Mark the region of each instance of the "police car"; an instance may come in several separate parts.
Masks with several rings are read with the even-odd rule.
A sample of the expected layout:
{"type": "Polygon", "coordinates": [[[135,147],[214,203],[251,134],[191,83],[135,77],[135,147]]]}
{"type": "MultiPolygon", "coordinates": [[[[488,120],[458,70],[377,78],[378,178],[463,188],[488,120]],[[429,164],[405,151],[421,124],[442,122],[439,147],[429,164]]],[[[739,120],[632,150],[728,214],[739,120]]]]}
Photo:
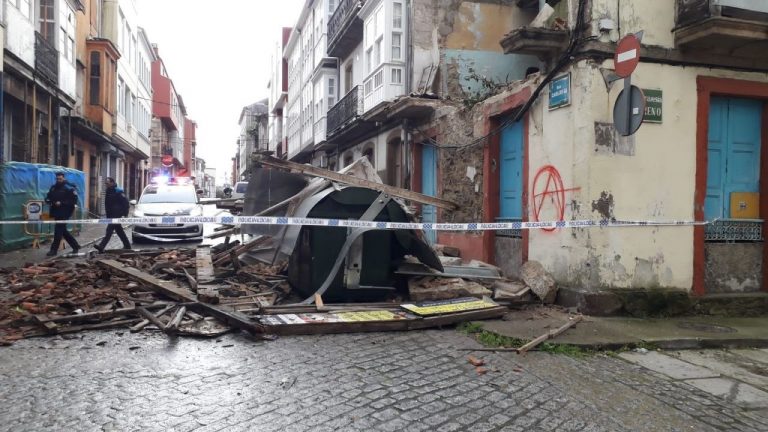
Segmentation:
{"type": "MultiPolygon", "coordinates": [[[[192,180],[188,178],[155,177],[149,185],[145,187],[138,201],[132,199],[131,204],[135,205],[133,217],[194,216],[203,216],[203,208],[192,180]]],[[[203,224],[191,223],[159,223],[157,224],[135,224],[132,230],[132,236],[133,242],[140,242],[144,240],[164,241],[191,240],[198,241],[203,239],[203,224]]]]}

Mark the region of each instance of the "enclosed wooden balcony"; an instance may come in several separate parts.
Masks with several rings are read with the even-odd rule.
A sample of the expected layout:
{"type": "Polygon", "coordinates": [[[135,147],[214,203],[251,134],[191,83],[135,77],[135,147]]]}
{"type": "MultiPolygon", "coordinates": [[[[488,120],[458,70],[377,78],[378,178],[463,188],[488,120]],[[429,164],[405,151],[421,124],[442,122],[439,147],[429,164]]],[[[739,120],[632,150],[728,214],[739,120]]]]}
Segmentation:
{"type": "Polygon", "coordinates": [[[685,50],[698,49],[711,49],[721,52],[726,52],[739,57],[763,55],[768,47],[768,1],[762,0],[676,0],[676,25],[674,31],[677,47],[685,50]]]}
{"type": "Polygon", "coordinates": [[[363,39],[363,22],[358,16],[358,12],[366,0],[342,0],[335,10],[328,23],[327,37],[328,37],[327,49],[329,57],[346,58],[363,39]]]}
{"type": "Polygon", "coordinates": [[[59,56],[58,52],[51,43],[46,40],[41,33],[35,31],[35,68],[38,73],[53,84],[58,84],[59,56]]]}

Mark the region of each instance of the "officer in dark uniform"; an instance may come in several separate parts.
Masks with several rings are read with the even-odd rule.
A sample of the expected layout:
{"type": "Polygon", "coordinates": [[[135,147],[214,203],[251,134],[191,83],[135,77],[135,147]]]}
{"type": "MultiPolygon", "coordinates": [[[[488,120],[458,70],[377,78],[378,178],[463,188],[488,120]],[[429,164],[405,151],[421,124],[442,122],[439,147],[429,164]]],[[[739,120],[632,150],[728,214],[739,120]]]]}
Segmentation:
{"type": "MultiPolygon", "coordinates": [[[[76,187],[72,184],[66,181],[64,172],[56,172],[56,182],[50,189],[45,200],[50,206],[50,214],[56,221],[65,221],[71,218],[77,203],[77,194],[76,187]]],[[[79,251],[80,246],[74,237],[68,232],[66,223],[56,223],[55,225],[53,242],[47,256],[53,256],[57,255],[62,238],[67,241],[75,254],[79,251]]]]}
{"type": "MultiPolygon", "coordinates": [[[[107,177],[105,183],[106,187],[105,202],[106,218],[119,218],[127,216],[129,212],[130,205],[122,189],[117,187],[115,178],[107,177]]],[[[119,224],[107,224],[106,233],[100,244],[93,247],[102,253],[112,237],[113,233],[117,233],[123,244],[123,249],[131,249],[131,245],[121,225],[119,224]]]]}

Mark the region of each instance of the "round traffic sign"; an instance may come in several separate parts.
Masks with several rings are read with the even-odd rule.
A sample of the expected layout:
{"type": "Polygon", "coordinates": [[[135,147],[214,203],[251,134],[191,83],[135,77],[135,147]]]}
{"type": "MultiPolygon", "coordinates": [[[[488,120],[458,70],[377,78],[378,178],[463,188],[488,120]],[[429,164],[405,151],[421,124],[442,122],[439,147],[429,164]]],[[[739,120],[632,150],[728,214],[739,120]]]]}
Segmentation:
{"type": "Polygon", "coordinates": [[[630,93],[623,89],[615,102],[613,113],[614,117],[614,127],[621,136],[629,136],[635,133],[643,123],[646,103],[644,94],[639,87],[632,85],[630,93]]]}
{"type": "Polygon", "coordinates": [[[173,165],[173,156],[169,155],[165,154],[167,155],[163,155],[161,159],[161,162],[164,166],[169,167],[173,165]]]}
{"type": "Polygon", "coordinates": [[[614,58],[614,66],[616,75],[623,78],[630,76],[638,65],[640,58],[640,43],[636,35],[630,34],[621,39],[618,43],[614,58]]]}

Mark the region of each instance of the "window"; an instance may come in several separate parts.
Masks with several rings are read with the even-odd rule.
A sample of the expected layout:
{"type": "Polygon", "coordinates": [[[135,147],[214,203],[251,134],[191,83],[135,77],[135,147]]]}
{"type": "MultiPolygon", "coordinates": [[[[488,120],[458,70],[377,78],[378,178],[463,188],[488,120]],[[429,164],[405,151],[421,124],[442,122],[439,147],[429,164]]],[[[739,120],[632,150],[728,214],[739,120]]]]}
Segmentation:
{"type": "Polygon", "coordinates": [[[369,48],[366,52],[366,72],[369,73],[372,71],[372,48],[369,48]]]}
{"type": "Polygon", "coordinates": [[[100,83],[101,71],[101,53],[97,51],[92,51],[90,55],[90,81],[89,79],[90,96],[89,103],[92,105],[100,105],[100,89],[101,81],[100,83]]]}
{"type": "Polygon", "coordinates": [[[374,150],[371,146],[363,151],[363,156],[365,156],[371,164],[374,168],[375,167],[374,154],[374,150]]]}
{"type": "Polygon", "coordinates": [[[370,80],[370,79],[364,83],[364,92],[366,96],[370,94],[372,92],[373,86],[373,80],[370,80]]]}
{"type": "Polygon", "coordinates": [[[402,35],[399,33],[392,33],[392,60],[401,60],[401,41],[402,35]]]}
{"type": "Polygon", "coordinates": [[[394,2],[393,5],[393,28],[400,29],[402,28],[402,3],[400,2],[394,2]]]}
{"type": "Polygon", "coordinates": [[[393,68],[391,71],[391,83],[394,84],[402,84],[402,69],[398,68],[393,68]]]}
{"type": "Polygon", "coordinates": [[[375,74],[374,79],[374,88],[376,88],[380,87],[383,83],[383,71],[379,71],[379,72],[375,74]]]}
{"type": "Polygon", "coordinates": [[[39,31],[44,39],[55,46],[55,31],[54,0],[40,0],[39,19],[39,31]]]}
{"type": "Polygon", "coordinates": [[[328,81],[328,105],[327,105],[329,108],[335,105],[336,101],[335,96],[336,98],[336,83],[335,78],[329,78],[328,81]]]}
{"type": "Polygon", "coordinates": [[[30,19],[31,17],[31,5],[30,0],[10,0],[10,4],[18,9],[25,18],[30,19]]]}
{"type": "Polygon", "coordinates": [[[125,86],[124,82],[122,78],[118,78],[117,94],[118,96],[118,114],[125,117],[125,86]]]}
{"type": "Polygon", "coordinates": [[[374,48],[374,66],[378,66],[381,62],[381,50],[382,40],[380,37],[376,42],[374,48]]]}

